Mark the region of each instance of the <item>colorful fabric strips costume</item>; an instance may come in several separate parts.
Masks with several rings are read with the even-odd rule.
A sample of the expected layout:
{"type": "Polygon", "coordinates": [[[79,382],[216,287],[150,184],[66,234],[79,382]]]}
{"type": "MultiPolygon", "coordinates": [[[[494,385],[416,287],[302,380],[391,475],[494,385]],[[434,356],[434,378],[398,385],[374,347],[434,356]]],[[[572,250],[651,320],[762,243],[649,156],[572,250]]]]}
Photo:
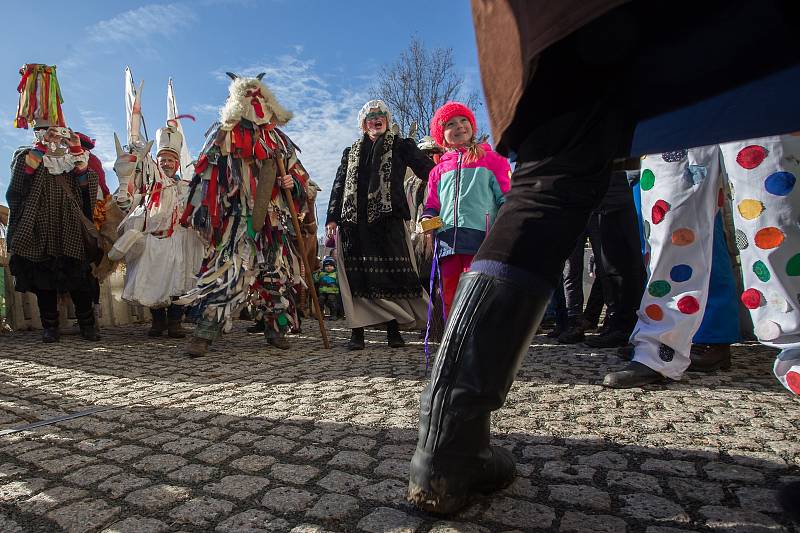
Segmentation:
{"type": "Polygon", "coordinates": [[[292,115],[280,106],[271,92],[261,81],[261,75],[256,78],[244,78],[229,74],[234,79],[229,89],[230,95],[221,112],[221,122],[211,126],[201,154],[196,163],[187,206],[179,220],[182,225],[194,227],[211,245],[211,251],[204,261],[199,275],[197,287],[182,298],[179,303],[198,305],[203,313],[195,331],[194,345],[200,342],[200,350],[187,349],[189,355],[200,355],[209,342],[216,338],[225,325],[243,305],[249,302],[256,308],[256,318],[264,318],[266,322],[265,336],[269,339],[281,339],[288,329],[298,325],[293,286],[302,283],[301,261],[293,238],[293,231],[288,207],[282,194],[277,160],[281,158],[285,169],[294,179],[292,194],[298,214],[306,211],[306,184],[309,176],[297,158],[297,147],[277,126],[286,124],[292,115]]]}

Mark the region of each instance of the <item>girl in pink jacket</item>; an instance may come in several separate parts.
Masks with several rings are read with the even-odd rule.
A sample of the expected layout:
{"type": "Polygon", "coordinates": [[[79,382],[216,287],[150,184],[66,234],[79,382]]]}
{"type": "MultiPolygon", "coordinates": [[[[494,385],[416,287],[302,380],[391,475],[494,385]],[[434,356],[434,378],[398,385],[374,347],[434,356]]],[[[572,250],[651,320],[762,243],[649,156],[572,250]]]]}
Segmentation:
{"type": "Polygon", "coordinates": [[[457,102],[448,102],[437,110],[431,122],[430,132],[435,141],[447,150],[442,156],[438,164],[430,173],[427,186],[428,193],[423,218],[439,216],[443,222],[436,235],[445,312],[449,313],[461,273],[468,271],[473,258],[492,224],[510,186],[510,166],[507,160],[492,150],[489,145],[476,143],[476,126],[473,112],[466,106],[457,102]]]}

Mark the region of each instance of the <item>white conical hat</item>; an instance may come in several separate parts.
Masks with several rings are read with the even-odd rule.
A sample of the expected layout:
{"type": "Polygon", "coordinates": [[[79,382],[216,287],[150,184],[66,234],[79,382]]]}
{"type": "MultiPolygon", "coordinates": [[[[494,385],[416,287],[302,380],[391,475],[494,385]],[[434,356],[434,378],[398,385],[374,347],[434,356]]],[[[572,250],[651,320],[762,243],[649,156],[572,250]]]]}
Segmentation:
{"type": "Polygon", "coordinates": [[[169,120],[165,127],[158,129],[156,133],[157,145],[157,155],[163,151],[169,151],[175,154],[178,159],[180,156],[183,144],[183,135],[178,131],[177,124],[174,120],[169,120]]]}

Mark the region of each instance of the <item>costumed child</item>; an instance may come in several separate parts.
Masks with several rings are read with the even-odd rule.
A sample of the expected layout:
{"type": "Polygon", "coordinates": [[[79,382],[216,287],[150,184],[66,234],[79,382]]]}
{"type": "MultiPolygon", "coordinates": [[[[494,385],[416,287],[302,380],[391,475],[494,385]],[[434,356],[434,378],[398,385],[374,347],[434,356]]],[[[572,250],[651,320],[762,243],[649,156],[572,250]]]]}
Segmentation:
{"type": "MultiPolygon", "coordinates": [[[[137,93],[133,88],[128,127],[129,137],[126,151],[117,143],[117,159],[114,166],[121,187],[115,194],[118,204],[128,212],[119,227],[124,231],[109,256],[115,258],[125,257],[126,273],[122,299],[150,308],[152,320],[147,336],[159,338],[165,331],[171,338],[183,338],[186,334],[182,327],[183,307],[174,301],[196,285],[195,275],[199,270],[205,251],[205,245],[195,232],[180,226],[177,222],[186,205],[189,182],[181,179],[179,173],[183,140],[177,118],[168,120],[166,126],[156,131],[156,161],[152,158],[150,150],[153,142],[143,138],[139,129],[141,122],[141,87],[137,93]]],[[[128,69],[126,73],[132,87],[132,76],[128,69]]]]}
{"type": "Polygon", "coordinates": [[[342,309],[340,303],[340,292],[336,268],[336,263],[333,257],[328,256],[323,259],[321,270],[314,273],[314,280],[317,285],[318,289],[320,310],[324,312],[326,304],[330,311],[330,316],[333,321],[338,320],[343,317],[342,309]]]}
{"type": "Polygon", "coordinates": [[[450,310],[461,273],[468,271],[473,258],[492,224],[510,186],[510,166],[507,159],[494,152],[488,144],[476,143],[476,124],[473,112],[466,105],[456,102],[448,102],[436,111],[430,125],[430,132],[435,141],[446,149],[439,162],[430,173],[427,185],[428,192],[423,219],[440,218],[441,224],[436,233],[436,246],[441,276],[442,291],[446,316],[450,310]]]}
{"type": "Polygon", "coordinates": [[[301,218],[308,212],[306,186],[309,176],[297,157],[297,147],[278,127],[286,124],[293,115],[280,105],[270,90],[261,82],[262,74],[250,79],[228,73],[233,80],[229,88],[229,97],[220,113],[221,122],[211,128],[200,156],[196,163],[187,205],[179,223],[196,229],[210,245],[209,254],[203,261],[196,288],[185,295],[179,302],[196,304],[201,312],[193,337],[186,349],[186,354],[195,357],[203,354],[224,329],[230,329],[233,319],[245,304],[250,303],[255,312],[255,319],[265,319],[265,339],[276,349],[289,349],[286,332],[298,325],[295,286],[301,284],[301,257],[295,238],[287,195],[301,218]]]}
{"type": "Polygon", "coordinates": [[[7,239],[10,271],[15,278],[15,289],[19,292],[32,292],[36,294],[43,331],[42,340],[47,343],[59,341],[58,293],[69,292],[73,301],[82,339],[99,341],[92,302],[94,282],[91,264],[99,260],[100,249],[85,236],[86,227],[92,225],[92,215],[98,192],[98,175],[88,167],[88,154],[81,145],[81,138],[66,126],[61,108],[62,100],[55,67],[39,64],[26,64],[20,71],[22,78],[19,84],[20,99],[15,124],[19,128],[34,127],[35,138],[33,146],[20,148],[14,154],[11,166],[12,174],[6,197],[10,211],[7,239]]]}

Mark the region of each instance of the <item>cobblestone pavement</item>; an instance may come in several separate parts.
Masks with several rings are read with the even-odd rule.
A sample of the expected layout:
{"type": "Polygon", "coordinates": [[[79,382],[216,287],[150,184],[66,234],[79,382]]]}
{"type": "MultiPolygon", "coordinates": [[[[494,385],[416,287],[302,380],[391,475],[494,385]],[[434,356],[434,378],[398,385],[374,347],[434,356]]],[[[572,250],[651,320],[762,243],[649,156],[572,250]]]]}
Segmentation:
{"type": "Polygon", "coordinates": [[[43,345],[34,331],[0,339],[0,430],[88,411],[85,415],[0,437],[0,531],[91,531],[124,532],[189,531],[355,531],[430,532],[520,531],[676,533],[680,531],[773,532],[794,530],[777,508],[774,491],[781,482],[800,479],[800,404],[771,378],[772,351],[756,345],[734,347],[734,371],[709,375],[691,375],[679,384],[624,391],[606,390],[598,385],[604,372],[621,364],[611,351],[549,345],[546,338],[537,336],[506,404],[493,418],[494,440],[515,453],[520,477],[506,492],[478,501],[450,522],[417,512],[404,501],[408,465],[415,441],[418,398],[424,382],[421,343],[416,340],[405,349],[387,350],[380,331],[367,332],[368,350],[352,353],[343,350],[349,332],[340,326],[332,331],[335,348],[324,351],[317,336],[294,336],[292,353],[268,349],[260,336],[246,334],[242,321],[207,357],[191,360],[181,357],[183,342],[145,337],[144,326],[106,329],[101,343],[90,344],[69,336],[56,345],[43,345]]]}

